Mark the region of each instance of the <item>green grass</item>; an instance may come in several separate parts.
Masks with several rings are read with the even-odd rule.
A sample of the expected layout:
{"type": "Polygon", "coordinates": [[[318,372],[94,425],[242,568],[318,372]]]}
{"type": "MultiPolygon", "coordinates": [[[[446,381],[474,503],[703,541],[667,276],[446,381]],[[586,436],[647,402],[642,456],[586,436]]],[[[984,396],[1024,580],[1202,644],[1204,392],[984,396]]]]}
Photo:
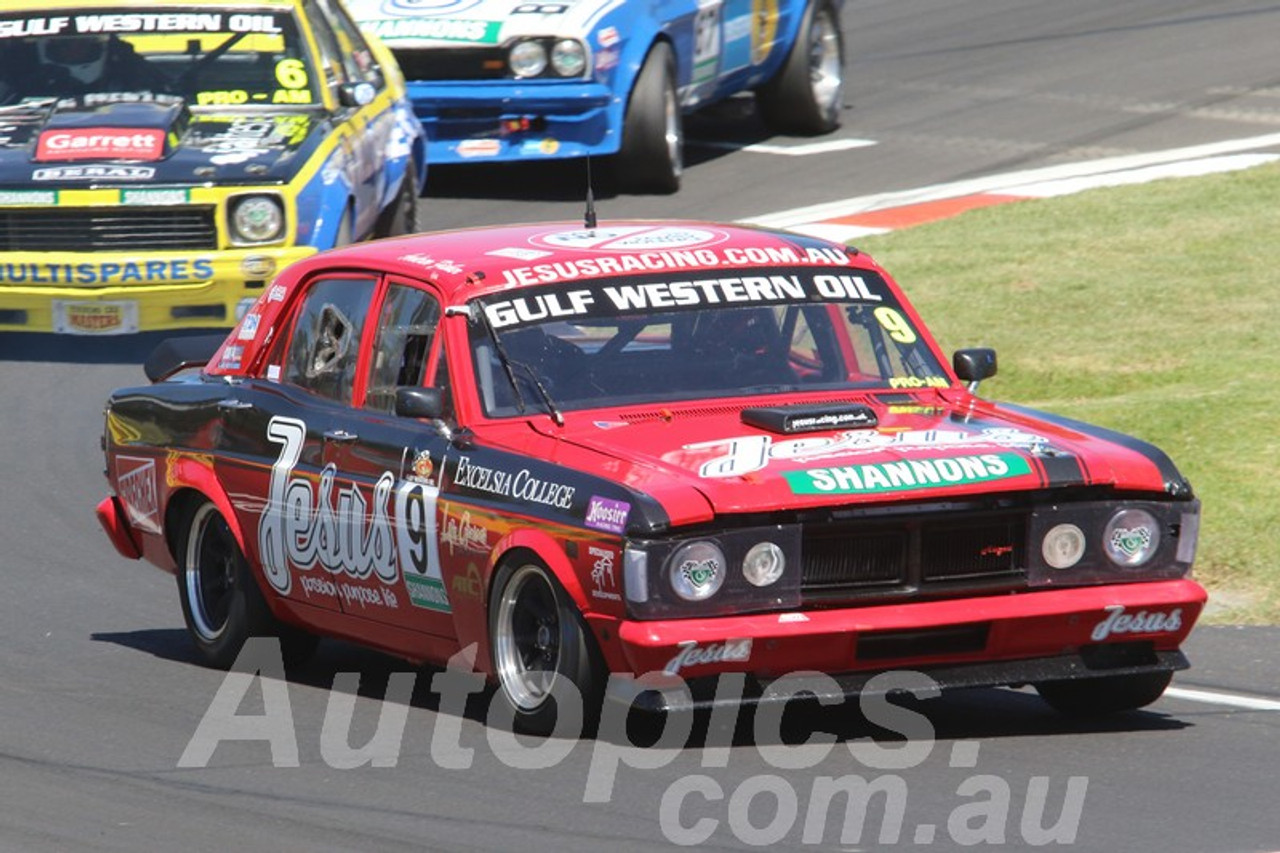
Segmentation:
{"type": "Polygon", "coordinates": [[[949,220],[856,241],[856,245],[880,262],[906,291],[946,352],[966,346],[992,346],[999,351],[999,375],[983,384],[983,396],[1013,401],[1117,429],[1157,444],[1175,460],[1204,503],[1195,576],[1210,589],[1211,622],[1280,623],[1280,491],[1275,484],[1280,461],[1280,163],[1222,175],[1166,180],[1135,187],[1095,190],[1062,198],[1021,202],[972,211],[949,220]]]}

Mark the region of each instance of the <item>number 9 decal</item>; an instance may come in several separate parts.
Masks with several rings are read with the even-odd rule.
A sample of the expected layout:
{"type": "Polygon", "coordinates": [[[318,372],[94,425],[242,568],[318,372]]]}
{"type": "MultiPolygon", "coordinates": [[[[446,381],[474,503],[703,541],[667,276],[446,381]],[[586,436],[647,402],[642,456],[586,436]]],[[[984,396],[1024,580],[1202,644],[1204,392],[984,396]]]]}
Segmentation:
{"type": "Polygon", "coordinates": [[[288,89],[299,89],[308,86],[308,76],[303,61],[295,58],[279,60],[275,68],[275,76],[281,87],[288,89]]]}
{"type": "Polygon", "coordinates": [[[895,309],[883,306],[875,309],[874,315],[893,340],[905,344],[914,343],[917,339],[917,335],[901,314],[895,309]]]}

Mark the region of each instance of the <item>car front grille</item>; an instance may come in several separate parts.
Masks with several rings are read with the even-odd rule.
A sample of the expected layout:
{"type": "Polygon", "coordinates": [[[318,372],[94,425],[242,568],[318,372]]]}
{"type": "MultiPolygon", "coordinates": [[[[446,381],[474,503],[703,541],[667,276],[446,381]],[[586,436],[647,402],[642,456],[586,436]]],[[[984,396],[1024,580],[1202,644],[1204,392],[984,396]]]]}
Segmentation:
{"type": "Polygon", "coordinates": [[[507,65],[507,51],[499,47],[475,47],[432,50],[413,50],[393,51],[406,80],[417,81],[475,80],[500,79],[509,76],[507,65]]]}
{"type": "Polygon", "coordinates": [[[218,245],[214,206],[200,206],[130,207],[103,207],[44,210],[16,209],[0,210],[0,251],[59,252],[107,252],[149,250],[215,250],[218,245]]]}
{"type": "Polygon", "coordinates": [[[941,593],[967,586],[988,586],[1017,582],[1025,576],[1027,513],[1021,512],[967,514],[939,519],[805,524],[802,539],[802,596],[807,600],[832,600],[934,592],[941,593]]]}

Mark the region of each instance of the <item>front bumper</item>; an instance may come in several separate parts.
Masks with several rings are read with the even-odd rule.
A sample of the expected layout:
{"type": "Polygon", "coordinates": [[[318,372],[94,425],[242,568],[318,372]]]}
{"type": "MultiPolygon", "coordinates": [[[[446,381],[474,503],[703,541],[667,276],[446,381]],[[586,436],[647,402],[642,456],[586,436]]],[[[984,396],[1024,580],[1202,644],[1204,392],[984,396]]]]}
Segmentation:
{"type": "Polygon", "coordinates": [[[617,632],[621,652],[631,673],[649,673],[642,683],[611,679],[611,698],[647,706],[705,705],[715,700],[707,688],[721,672],[745,672],[757,689],[782,676],[813,671],[831,675],[848,695],[862,691],[872,675],[892,670],[916,670],[929,674],[942,687],[993,686],[1179,669],[1187,666],[1178,649],[1194,625],[1208,596],[1195,581],[1178,580],[1039,591],[1012,595],[812,611],[734,616],[708,619],[621,623],[617,632]]]}
{"type": "Polygon", "coordinates": [[[409,82],[408,94],[429,138],[429,161],[433,165],[566,158],[617,153],[621,143],[621,116],[625,103],[606,85],[590,81],[531,81],[409,82]]]}
{"type": "Polygon", "coordinates": [[[240,249],[210,252],[154,252],[143,256],[108,253],[0,253],[0,331],[27,331],[99,336],[158,330],[229,327],[237,321],[237,308],[259,297],[270,278],[287,265],[315,253],[316,248],[306,247],[240,249]]]}

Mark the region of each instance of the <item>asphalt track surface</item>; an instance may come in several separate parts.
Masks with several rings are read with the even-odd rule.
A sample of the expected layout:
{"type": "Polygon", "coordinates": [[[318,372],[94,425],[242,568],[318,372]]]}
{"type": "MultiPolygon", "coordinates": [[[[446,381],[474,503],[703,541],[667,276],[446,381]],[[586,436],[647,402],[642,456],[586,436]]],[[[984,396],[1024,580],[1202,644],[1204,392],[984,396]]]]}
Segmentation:
{"type": "MultiPolygon", "coordinates": [[[[184,635],[173,580],[113,553],[91,514],[104,489],[99,441],[102,401],[111,388],[141,381],[140,364],[155,337],[94,341],[9,335],[0,343],[0,825],[0,851],[159,850],[651,850],[703,836],[706,849],[744,849],[763,842],[795,849],[1027,848],[1052,836],[1088,851],[1280,851],[1275,767],[1280,766],[1280,628],[1200,627],[1186,646],[1193,665],[1151,709],[1090,723],[1063,720],[1025,691],[968,691],[912,702],[890,720],[852,705],[791,711],[778,731],[700,721],[682,749],[634,750],[618,738],[552,742],[567,753],[560,761],[494,740],[481,693],[461,713],[443,708],[437,670],[417,670],[346,644],[324,642],[317,661],[287,683],[252,680],[234,733],[251,736],[254,717],[270,710],[274,740],[225,740],[202,756],[201,720],[230,681],[197,663],[184,635]],[[364,766],[346,769],[341,742],[359,747],[373,736],[385,695],[390,718],[403,717],[403,732],[364,766]],[[834,781],[875,791],[863,826],[838,797],[823,815],[821,792],[834,781]],[[361,678],[349,740],[324,734],[326,715],[338,722],[355,673],[361,678]],[[838,736],[834,747],[787,748],[826,731],[838,736]],[[624,763],[640,755],[664,766],[641,770],[624,763]],[[609,756],[623,756],[608,787],[609,756]],[[523,770],[533,754],[552,766],[523,770]]],[[[677,197],[602,197],[601,215],[740,219],[807,205],[1007,172],[1280,132],[1279,4],[1267,2],[885,2],[853,3],[846,13],[852,105],[838,139],[875,141],[829,153],[785,154],[776,150],[825,140],[767,139],[744,104],[690,122],[692,142],[685,188],[677,197]]],[[[566,168],[439,170],[421,210],[431,227],[581,216],[580,173],[566,168]]]]}

